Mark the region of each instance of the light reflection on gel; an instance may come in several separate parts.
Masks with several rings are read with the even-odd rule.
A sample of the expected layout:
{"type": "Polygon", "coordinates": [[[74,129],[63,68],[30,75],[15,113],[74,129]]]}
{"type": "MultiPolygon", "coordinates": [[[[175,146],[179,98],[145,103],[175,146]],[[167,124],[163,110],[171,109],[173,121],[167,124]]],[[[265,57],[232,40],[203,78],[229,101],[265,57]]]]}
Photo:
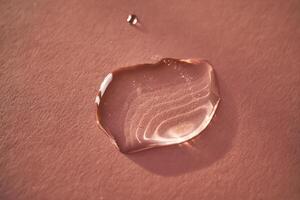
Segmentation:
{"type": "Polygon", "coordinates": [[[112,72],[107,75],[101,84],[98,95],[96,98],[98,126],[105,132],[120,151],[124,153],[131,153],[151,148],[186,142],[201,133],[211,121],[220,100],[219,94],[215,77],[212,66],[207,61],[198,59],[177,59],[165,58],[154,64],[143,64],[122,68],[112,72]]]}

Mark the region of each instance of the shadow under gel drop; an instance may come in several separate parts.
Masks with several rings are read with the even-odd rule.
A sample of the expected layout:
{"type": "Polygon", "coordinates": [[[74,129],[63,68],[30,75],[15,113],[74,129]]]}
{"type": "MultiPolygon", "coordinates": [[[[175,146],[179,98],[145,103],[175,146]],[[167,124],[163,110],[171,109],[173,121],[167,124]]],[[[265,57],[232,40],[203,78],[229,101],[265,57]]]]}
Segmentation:
{"type": "Polygon", "coordinates": [[[198,59],[177,59],[165,58],[154,64],[142,64],[118,69],[108,74],[101,84],[98,95],[96,98],[98,126],[106,133],[121,152],[126,153],[130,153],[152,148],[182,143],[193,138],[201,133],[211,121],[220,100],[219,94],[212,66],[207,61],[198,59]]]}

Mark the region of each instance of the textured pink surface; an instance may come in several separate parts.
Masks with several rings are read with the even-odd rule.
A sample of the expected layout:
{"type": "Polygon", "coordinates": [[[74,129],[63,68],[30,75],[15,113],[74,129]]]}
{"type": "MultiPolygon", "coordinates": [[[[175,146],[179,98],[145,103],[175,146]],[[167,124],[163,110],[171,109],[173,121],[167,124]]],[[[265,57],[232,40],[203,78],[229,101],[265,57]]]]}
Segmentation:
{"type": "Polygon", "coordinates": [[[213,1],[98,1],[94,0],[80,1],[13,1],[1,1],[0,8],[0,92],[0,121],[1,125],[0,146],[0,199],[106,199],[110,200],[125,199],[173,199],[300,199],[300,51],[299,45],[300,25],[300,2],[295,0],[213,1]],[[103,133],[96,127],[94,100],[99,83],[108,72],[119,67],[147,62],[154,62],[160,57],[190,58],[199,56],[210,60],[215,67],[222,97],[222,101],[211,126],[188,146],[162,148],[128,156],[118,152],[103,133]],[[136,13],[143,23],[142,29],[136,29],[126,24],[127,15],[132,12],[136,13]]]}

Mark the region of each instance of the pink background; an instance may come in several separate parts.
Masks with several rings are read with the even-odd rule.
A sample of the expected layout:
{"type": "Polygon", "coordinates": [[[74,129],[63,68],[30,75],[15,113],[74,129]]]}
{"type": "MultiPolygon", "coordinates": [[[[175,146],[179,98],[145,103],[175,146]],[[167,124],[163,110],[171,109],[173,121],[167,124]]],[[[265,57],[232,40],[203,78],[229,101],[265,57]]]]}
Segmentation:
{"type": "Polygon", "coordinates": [[[216,0],[132,1],[118,0],[104,1],[88,0],[84,1],[32,0],[20,1],[13,0],[0,2],[0,121],[1,125],[0,146],[0,199],[99,199],[103,200],[134,199],[191,200],[204,199],[300,199],[300,48],[299,44],[300,26],[300,2],[296,0],[284,0],[224,1],[216,0]],[[125,155],[118,152],[103,133],[96,126],[96,110],[94,101],[101,79],[112,70],[124,66],[148,62],[155,62],[162,57],[187,58],[206,58],[214,65],[220,87],[222,102],[211,125],[198,137],[187,145],[167,147],[130,155],[125,155]],[[142,27],[137,29],[127,24],[126,19],[129,13],[135,13],[141,19],[142,27]]]}

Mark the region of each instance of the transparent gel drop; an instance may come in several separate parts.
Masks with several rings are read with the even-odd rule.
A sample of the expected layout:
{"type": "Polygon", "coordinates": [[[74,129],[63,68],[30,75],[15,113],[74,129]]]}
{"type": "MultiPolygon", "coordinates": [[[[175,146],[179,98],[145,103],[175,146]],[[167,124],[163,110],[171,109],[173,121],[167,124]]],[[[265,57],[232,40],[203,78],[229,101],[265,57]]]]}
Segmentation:
{"type": "Polygon", "coordinates": [[[207,126],[210,122],[215,112],[220,100],[219,94],[212,66],[207,62],[203,60],[191,59],[180,60],[176,59],[166,58],[154,64],[142,64],[118,69],[108,74],[101,84],[98,95],[96,98],[98,124],[106,133],[121,152],[126,153],[135,152],[151,148],[181,143],[186,141],[200,134],[207,126]]]}

